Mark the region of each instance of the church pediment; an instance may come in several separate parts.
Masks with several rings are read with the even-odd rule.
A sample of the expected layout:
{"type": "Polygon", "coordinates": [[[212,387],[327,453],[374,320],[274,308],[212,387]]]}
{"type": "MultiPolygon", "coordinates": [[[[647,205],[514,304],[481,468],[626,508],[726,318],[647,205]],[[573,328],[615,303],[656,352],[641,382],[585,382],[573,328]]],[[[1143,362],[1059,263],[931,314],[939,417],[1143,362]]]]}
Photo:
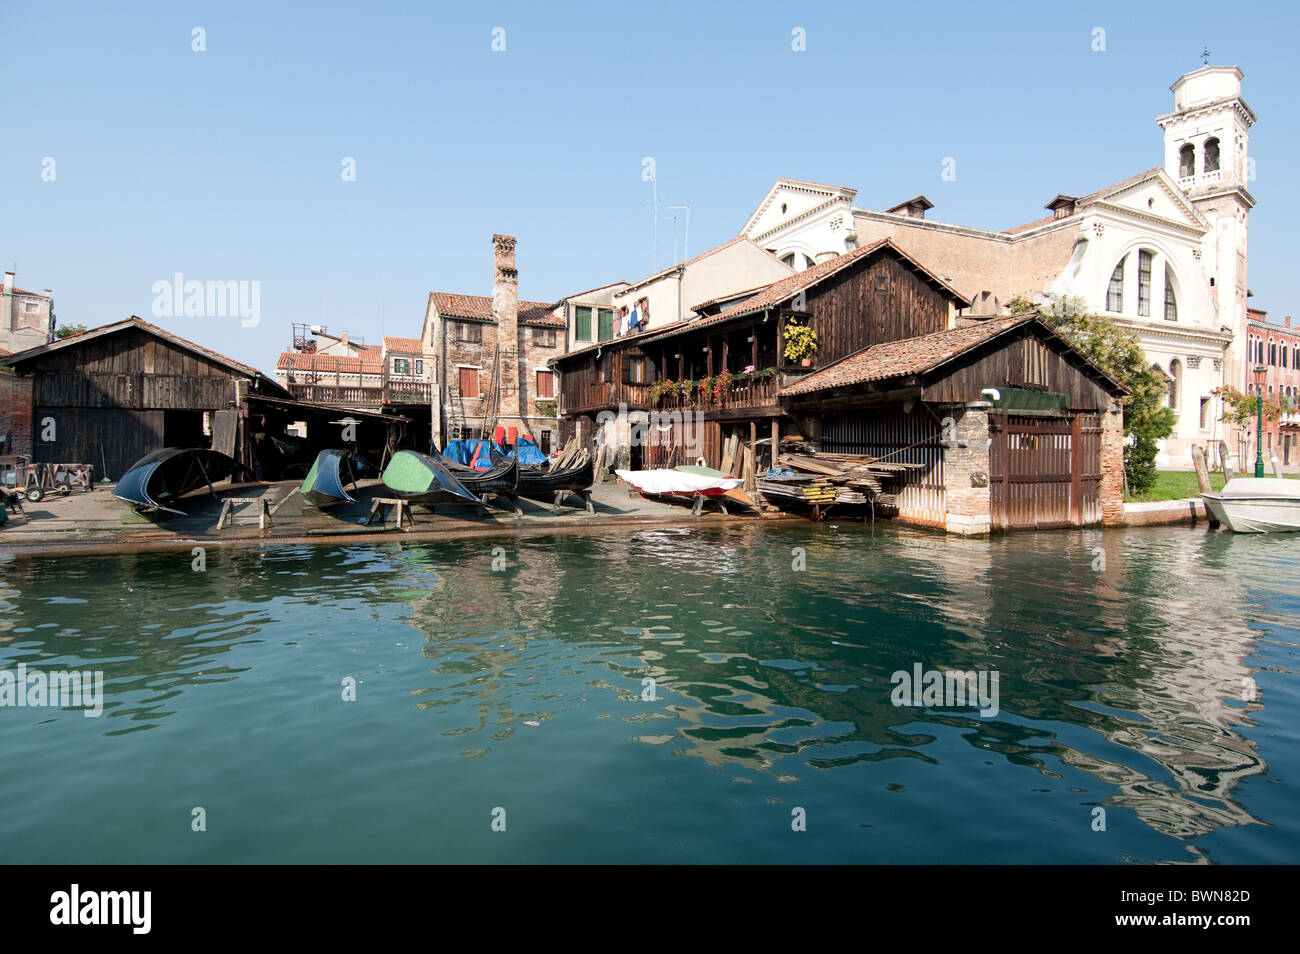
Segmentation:
{"type": "Polygon", "coordinates": [[[772,230],[809,213],[839,203],[849,207],[857,193],[854,189],[823,184],[782,178],[773,185],[747,222],[740,235],[755,239],[772,230]]]}
{"type": "Polygon", "coordinates": [[[1154,169],[1145,174],[1098,192],[1079,202],[1081,208],[1091,205],[1103,205],[1115,209],[1134,213],[1144,218],[1156,218],[1200,231],[1208,230],[1209,224],[1186,198],[1171,178],[1161,169],[1154,169]]]}

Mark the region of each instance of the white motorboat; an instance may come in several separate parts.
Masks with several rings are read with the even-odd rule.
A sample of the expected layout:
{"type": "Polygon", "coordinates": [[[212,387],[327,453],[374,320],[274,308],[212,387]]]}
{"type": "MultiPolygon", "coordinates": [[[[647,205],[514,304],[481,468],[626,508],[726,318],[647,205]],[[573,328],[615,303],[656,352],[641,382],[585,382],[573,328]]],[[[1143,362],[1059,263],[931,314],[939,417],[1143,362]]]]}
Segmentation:
{"type": "Polygon", "coordinates": [[[1207,509],[1214,518],[1235,532],[1277,532],[1300,531],[1300,480],[1269,478],[1236,477],[1226,483],[1222,491],[1200,494],[1207,509]]]}

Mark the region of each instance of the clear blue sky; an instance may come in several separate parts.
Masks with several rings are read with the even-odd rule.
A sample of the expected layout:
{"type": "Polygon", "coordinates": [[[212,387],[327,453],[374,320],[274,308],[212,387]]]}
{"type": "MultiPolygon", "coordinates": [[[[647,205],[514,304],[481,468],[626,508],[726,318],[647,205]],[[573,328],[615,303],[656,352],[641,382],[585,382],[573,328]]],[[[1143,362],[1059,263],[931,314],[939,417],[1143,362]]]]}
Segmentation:
{"type": "MultiPolygon", "coordinates": [[[[151,320],[152,284],[182,271],[187,279],[261,281],[261,324],[251,329],[230,318],[161,318],[170,329],[270,372],[295,320],[324,321],[375,343],[382,334],[418,335],[428,290],[491,294],[491,233],[517,235],[521,297],[542,300],[651,271],[650,186],[641,180],[641,158],[655,157],[663,205],[690,204],[693,253],[734,236],[775,178],[784,175],[855,187],[859,204],[880,209],[922,191],[936,203],[932,219],[1000,229],[1039,217],[1055,193],[1083,194],[1163,162],[1162,135],[1153,117],[1172,109],[1171,83],[1210,46],[1213,63],[1242,67],[1245,97],[1260,117],[1250,146],[1257,163],[1250,263],[1252,302],[1276,319],[1299,308],[1288,284],[1297,207],[1296,13],[1291,5],[1132,4],[749,3],[452,4],[44,3],[5,4],[4,147],[0,152],[0,264],[17,267],[20,288],[53,288],[59,320],[94,326],[134,313],[151,320]],[[942,158],[957,158],[957,181],[940,181],[942,158]],[[341,181],[342,158],[356,157],[357,181],[341,181]],[[1105,28],[1107,51],[1092,52],[1092,29],[1105,28]],[[206,52],[191,50],[193,27],[206,30],[206,52]],[[505,28],[506,52],[491,51],[494,27],[505,28]],[[56,181],[41,181],[43,158],[55,158],[56,181]],[[793,28],[806,30],[806,52],[791,50],[793,28]]],[[[661,226],[660,266],[672,259],[672,224],[661,226]]]]}

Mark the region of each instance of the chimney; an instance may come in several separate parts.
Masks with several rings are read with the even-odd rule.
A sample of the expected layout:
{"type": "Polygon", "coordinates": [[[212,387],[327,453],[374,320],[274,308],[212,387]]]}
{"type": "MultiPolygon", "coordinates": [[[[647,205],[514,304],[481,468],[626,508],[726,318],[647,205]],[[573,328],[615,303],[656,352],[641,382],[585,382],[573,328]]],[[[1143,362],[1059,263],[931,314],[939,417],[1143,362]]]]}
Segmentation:
{"type": "Polygon", "coordinates": [[[6,270],[4,273],[3,292],[12,293],[12,291],[15,286],[15,272],[11,270],[6,270]]]}
{"type": "Polygon", "coordinates": [[[12,295],[14,284],[15,272],[7,269],[4,273],[3,286],[0,286],[0,330],[9,331],[13,330],[13,314],[12,295]]]}
{"type": "Polygon", "coordinates": [[[1290,328],[1292,320],[1291,316],[1285,316],[1285,327],[1290,328]]]}
{"type": "Polygon", "coordinates": [[[499,412],[497,424],[504,427],[520,426],[520,388],[518,359],[520,352],[518,320],[518,274],[515,265],[516,237],[494,234],[492,240],[494,247],[493,315],[497,323],[497,339],[499,351],[500,373],[499,412]]]}
{"type": "Polygon", "coordinates": [[[340,344],[345,347],[348,345],[348,332],[345,331],[341,333],[340,344]]]}

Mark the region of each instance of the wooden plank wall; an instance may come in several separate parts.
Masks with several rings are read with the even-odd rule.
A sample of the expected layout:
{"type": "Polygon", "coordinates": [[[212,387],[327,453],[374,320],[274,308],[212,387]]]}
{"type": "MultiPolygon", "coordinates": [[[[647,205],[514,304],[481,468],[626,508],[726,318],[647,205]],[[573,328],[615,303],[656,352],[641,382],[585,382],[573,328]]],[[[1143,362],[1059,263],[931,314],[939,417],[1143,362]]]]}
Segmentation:
{"type": "Polygon", "coordinates": [[[886,254],[868,259],[867,265],[850,268],[808,293],[806,304],[811,323],[818,336],[818,349],[815,355],[815,366],[821,366],[874,344],[933,333],[947,329],[949,300],[893,255],[886,254]]]}
{"type": "Polygon", "coordinates": [[[1112,399],[1105,388],[1068,359],[1060,347],[1042,340],[1027,328],[1020,339],[1009,342],[1003,337],[994,350],[980,350],[946,369],[944,377],[924,387],[923,400],[934,403],[957,403],[978,400],[982,388],[1026,388],[1068,394],[1072,410],[1080,411],[1103,411],[1112,399]]]}
{"type": "Polygon", "coordinates": [[[133,410],[98,408],[74,409],[54,407],[35,407],[34,415],[33,459],[38,462],[73,462],[94,464],[96,481],[105,476],[116,481],[138,459],[164,446],[164,412],[160,410],[133,410]],[[41,421],[49,416],[55,420],[55,441],[41,442],[41,421]]]}

